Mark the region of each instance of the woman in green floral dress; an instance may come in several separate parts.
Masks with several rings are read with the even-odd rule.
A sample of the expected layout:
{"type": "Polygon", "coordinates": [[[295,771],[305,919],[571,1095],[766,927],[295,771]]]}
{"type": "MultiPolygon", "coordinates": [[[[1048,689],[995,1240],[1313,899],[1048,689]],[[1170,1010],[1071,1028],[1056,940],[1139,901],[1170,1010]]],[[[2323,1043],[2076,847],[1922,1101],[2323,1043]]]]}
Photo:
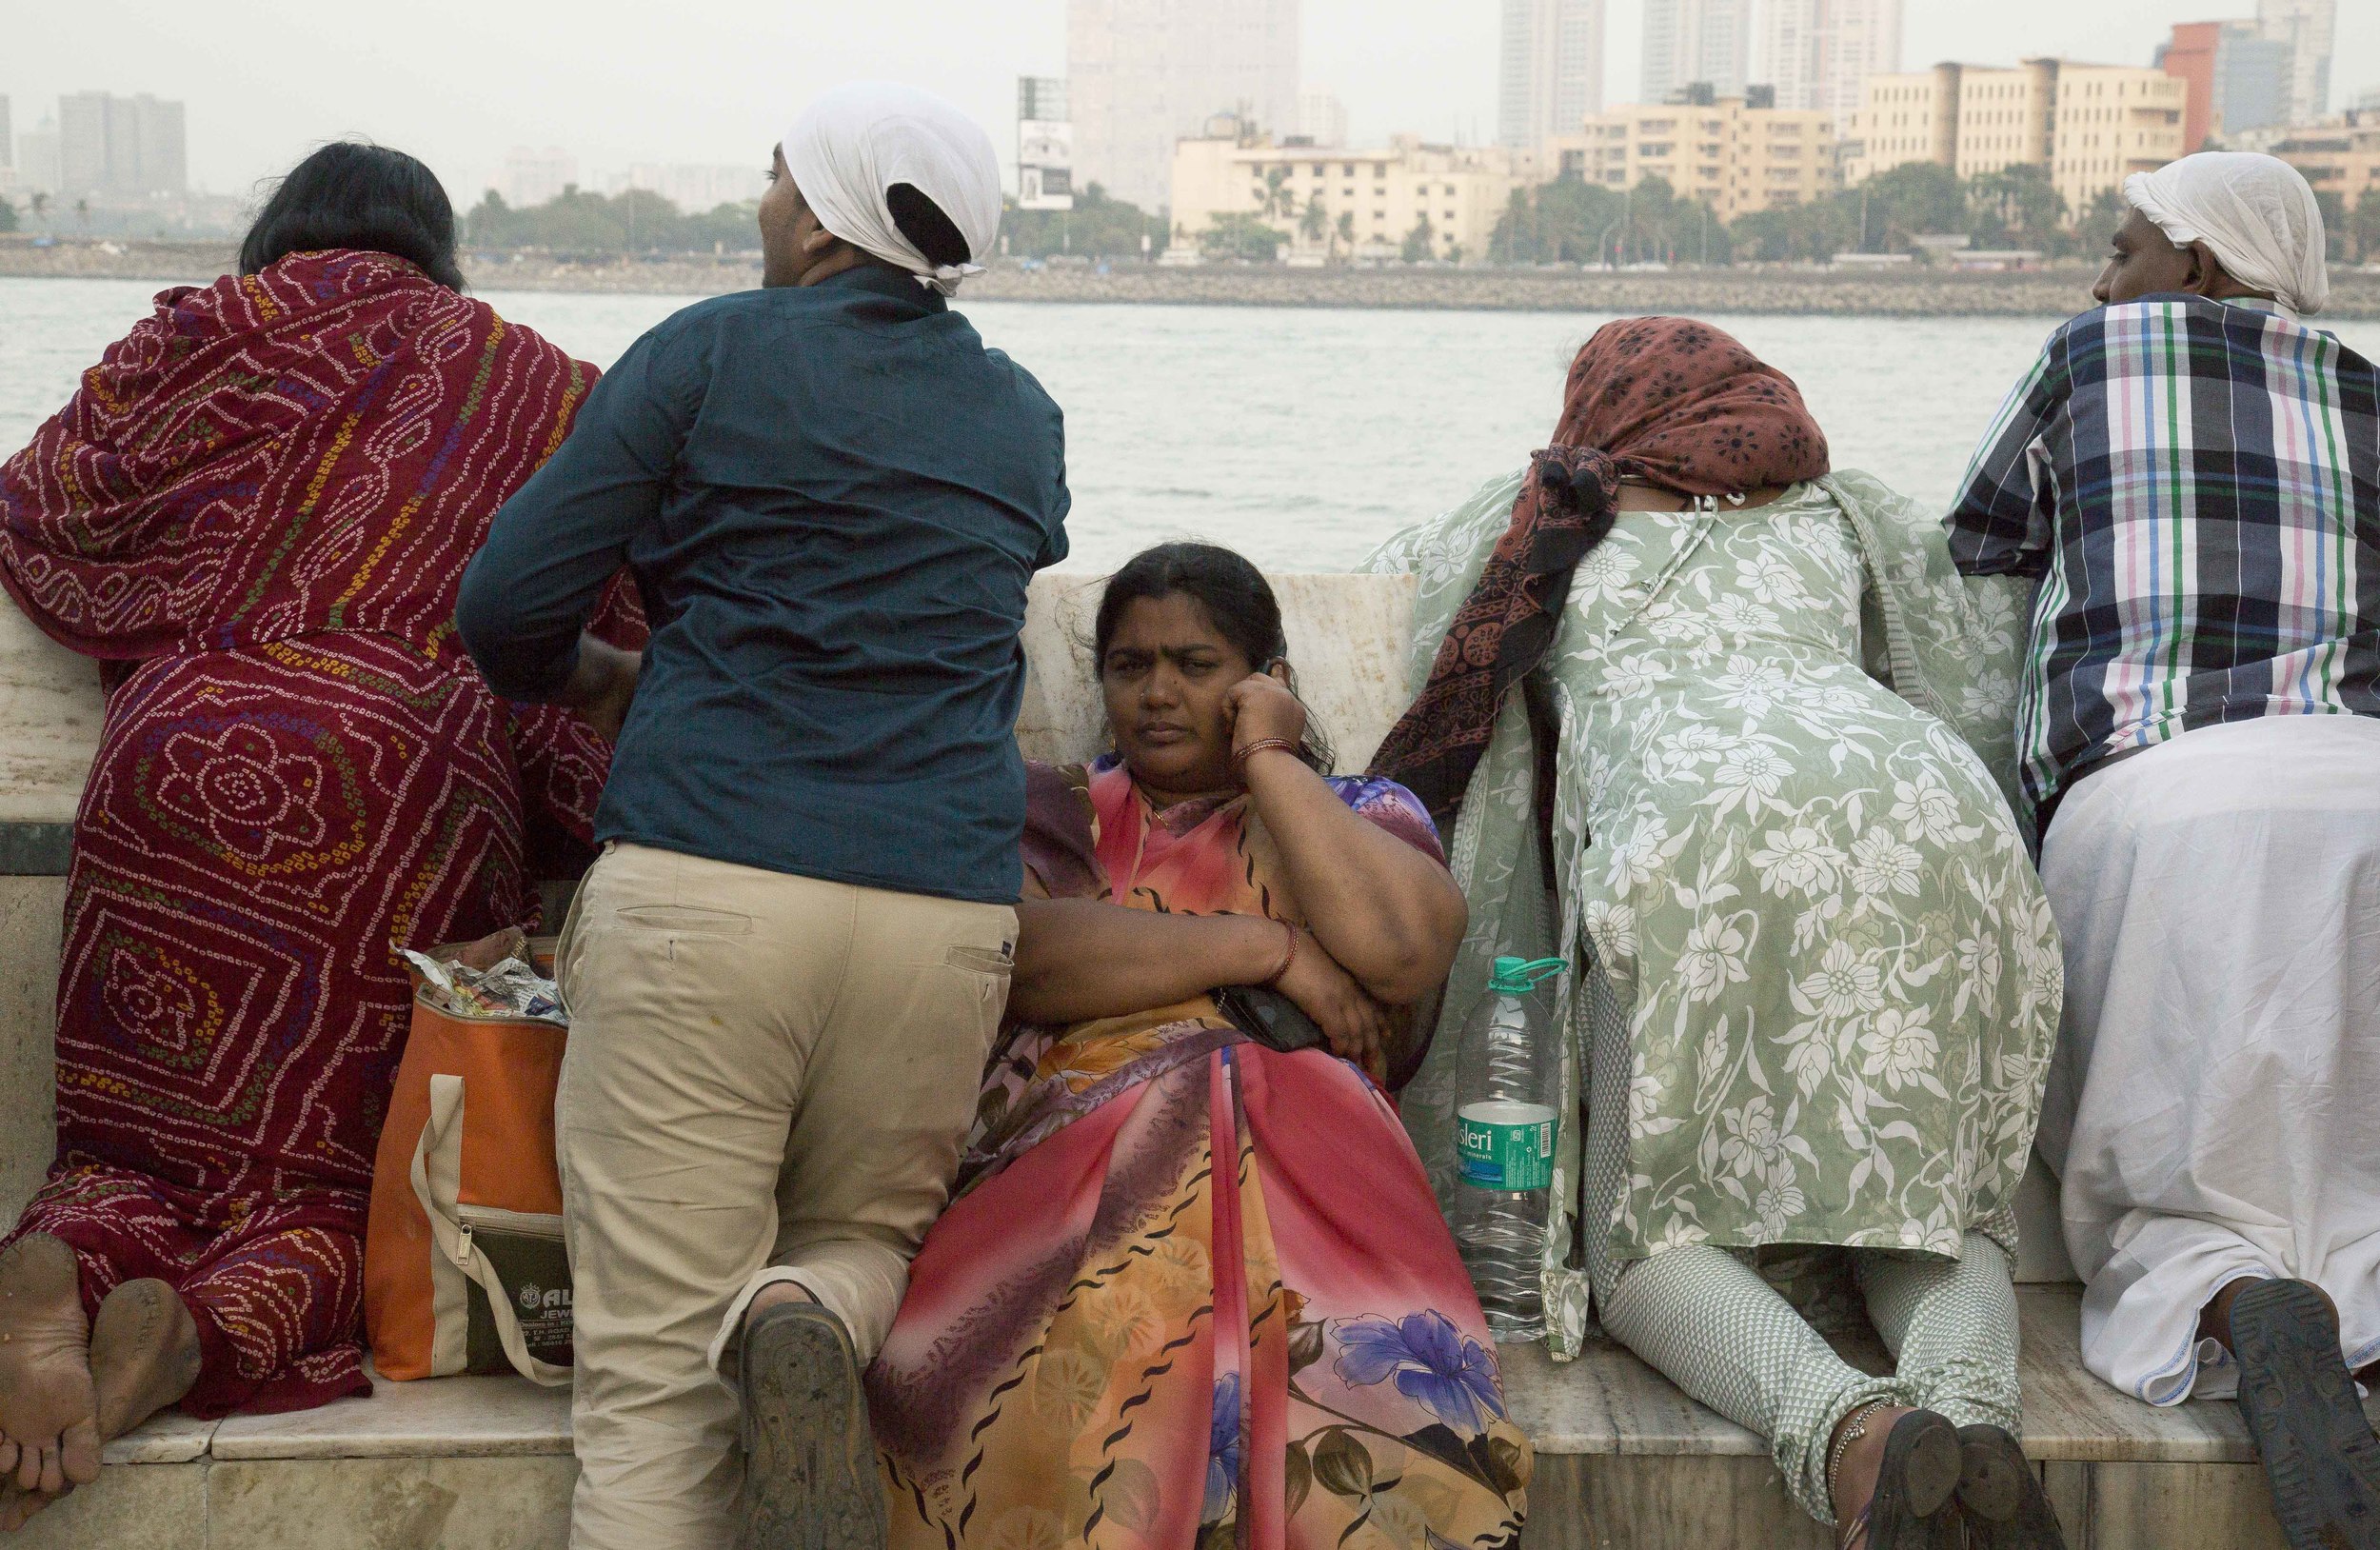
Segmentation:
{"type": "Polygon", "coordinates": [[[1435,806],[1474,911],[1430,1064],[1407,1094],[1405,1116],[1446,1189],[1459,1036],[1495,954],[1567,952],[1564,1134],[1546,1261],[1547,1321],[1557,1357],[1576,1353],[1591,1291],[1604,1326],[1696,1396],[1767,1437],[1795,1500],[1855,1545],[1955,1544],[1963,1514],[1990,1544],[2056,1544],[2054,1522],[2015,1449],[2014,1194],[2029,1153],[2063,990],[2057,939],[2004,785],[2015,674],[2015,598],[1955,575],[1934,520],[1863,474],[1835,472],[1791,383],[1717,330],[1681,319],[1637,319],[1606,327],[1579,354],[1553,447],[1451,514],[1398,535],[1372,564],[1418,574],[1417,702],[1377,762],[1435,806]],[[1875,1379],[1848,1366],[1757,1272],[1785,1244],[1844,1249],[1897,1369],[1875,1379]]]}

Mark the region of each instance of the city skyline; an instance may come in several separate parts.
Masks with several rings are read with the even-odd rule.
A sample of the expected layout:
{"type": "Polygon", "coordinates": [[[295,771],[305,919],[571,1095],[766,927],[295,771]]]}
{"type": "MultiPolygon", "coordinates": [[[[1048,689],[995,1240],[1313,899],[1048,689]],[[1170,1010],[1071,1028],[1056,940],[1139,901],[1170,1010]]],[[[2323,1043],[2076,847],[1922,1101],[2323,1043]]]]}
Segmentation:
{"type": "MultiPolygon", "coordinates": [[[[562,145],[589,171],[764,158],[766,147],[808,94],[843,79],[892,73],[955,97],[1011,151],[1014,77],[1065,72],[1067,0],[1031,0],[989,16],[950,0],[886,0],[823,36],[777,11],[718,6],[662,29],[623,0],[588,0],[584,25],[554,32],[524,0],[423,0],[421,26],[355,50],[352,31],[290,0],[256,0],[255,48],[234,49],[203,33],[173,52],[115,50],[115,39],[170,17],[151,0],[11,18],[0,54],[0,95],[10,96],[19,137],[54,114],[59,99],[86,90],[187,100],[191,188],[239,197],[324,140],[360,132],[425,156],[463,206],[498,182],[510,149],[562,145]],[[497,72],[455,70],[454,40],[476,37],[474,55],[505,62],[497,72]]],[[[1482,145],[1497,141],[1502,7],[1485,0],[1300,0],[1299,85],[1329,87],[1347,107],[1351,143],[1379,144],[1399,130],[1482,145]]],[[[2129,8],[2076,7],[2058,0],[2005,0],[1991,9],[1910,6],[1900,61],[1906,70],[1947,59],[2003,66],[2031,54],[2144,66],[2176,22],[2255,18],[2258,0],[2162,0],[2129,8]]],[[[2337,18],[2329,93],[2333,110],[2380,84],[2380,7],[2348,7],[2337,18]]],[[[1638,98],[1645,14],[1640,0],[1605,0],[1602,104],[1615,108],[1638,98]]],[[[1755,74],[1763,72],[1766,16],[1755,19],[1755,74]]]]}

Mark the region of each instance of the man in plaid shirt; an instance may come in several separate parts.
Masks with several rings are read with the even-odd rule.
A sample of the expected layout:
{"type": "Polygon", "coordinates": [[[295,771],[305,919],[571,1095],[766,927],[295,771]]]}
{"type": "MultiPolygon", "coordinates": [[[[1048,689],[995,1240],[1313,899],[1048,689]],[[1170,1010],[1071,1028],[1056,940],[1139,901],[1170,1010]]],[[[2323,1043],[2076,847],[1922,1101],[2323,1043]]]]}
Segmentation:
{"type": "Polygon", "coordinates": [[[1951,552],[1966,572],[2039,577],[2018,716],[2024,780],[2042,824],[2042,871],[2066,946],[2067,1019],[2041,1125],[2042,1151],[2061,1175],[2066,1242],[2086,1280],[2082,1352],[2094,1373],[2153,1403],[2236,1389],[2293,1544],[2380,1545],[2380,1442],[2363,1418],[2349,1373],[2380,1359],[2380,371],[2304,320],[2327,296],[2322,215],[2301,175],[2271,157],[2203,153],[2127,181],[2128,214],[2089,311],[2059,328],[1984,440],[1948,521],[1951,552]]]}

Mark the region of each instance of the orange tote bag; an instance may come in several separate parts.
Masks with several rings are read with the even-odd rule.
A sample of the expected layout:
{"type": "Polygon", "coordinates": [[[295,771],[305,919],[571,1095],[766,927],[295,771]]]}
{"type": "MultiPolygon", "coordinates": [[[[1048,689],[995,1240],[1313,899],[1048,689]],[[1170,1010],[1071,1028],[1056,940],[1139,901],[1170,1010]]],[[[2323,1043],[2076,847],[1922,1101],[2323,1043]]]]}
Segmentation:
{"type": "MultiPolygon", "coordinates": [[[[569,1381],[572,1288],[562,1235],[562,1200],[555,1146],[554,1102],[567,1030],[534,1019],[458,1016],[426,998],[418,972],[410,1029],[377,1155],[366,1250],[366,1321],[378,1374],[395,1381],[510,1370],[550,1386],[569,1381]]],[[[539,971],[550,974],[553,940],[536,938],[528,944],[539,971]]],[[[447,961],[457,949],[441,947],[429,956],[447,961]]]]}

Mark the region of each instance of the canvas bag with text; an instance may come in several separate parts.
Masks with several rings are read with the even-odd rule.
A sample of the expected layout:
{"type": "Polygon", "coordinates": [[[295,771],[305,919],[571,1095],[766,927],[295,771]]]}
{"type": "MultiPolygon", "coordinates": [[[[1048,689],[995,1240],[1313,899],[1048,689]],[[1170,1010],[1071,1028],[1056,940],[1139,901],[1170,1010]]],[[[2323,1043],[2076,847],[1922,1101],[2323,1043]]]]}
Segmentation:
{"type": "MultiPolygon", "coordinates": [[[[378,1374],[395,1380],[514,1371],[548,1386],[569,1381],[572,1328],[571,1282],[563,1242],[561,1191],[555,1147],[553,1104],[567,1030],[532,1019],[462,1017],[425,998],[418,976],[410,1029],[377,1156],[366,1249],[366,1323],[378,1374]]],[[[540,971],[550,972],[552,939],[536,939],[529,944],[540,971]]]]}

